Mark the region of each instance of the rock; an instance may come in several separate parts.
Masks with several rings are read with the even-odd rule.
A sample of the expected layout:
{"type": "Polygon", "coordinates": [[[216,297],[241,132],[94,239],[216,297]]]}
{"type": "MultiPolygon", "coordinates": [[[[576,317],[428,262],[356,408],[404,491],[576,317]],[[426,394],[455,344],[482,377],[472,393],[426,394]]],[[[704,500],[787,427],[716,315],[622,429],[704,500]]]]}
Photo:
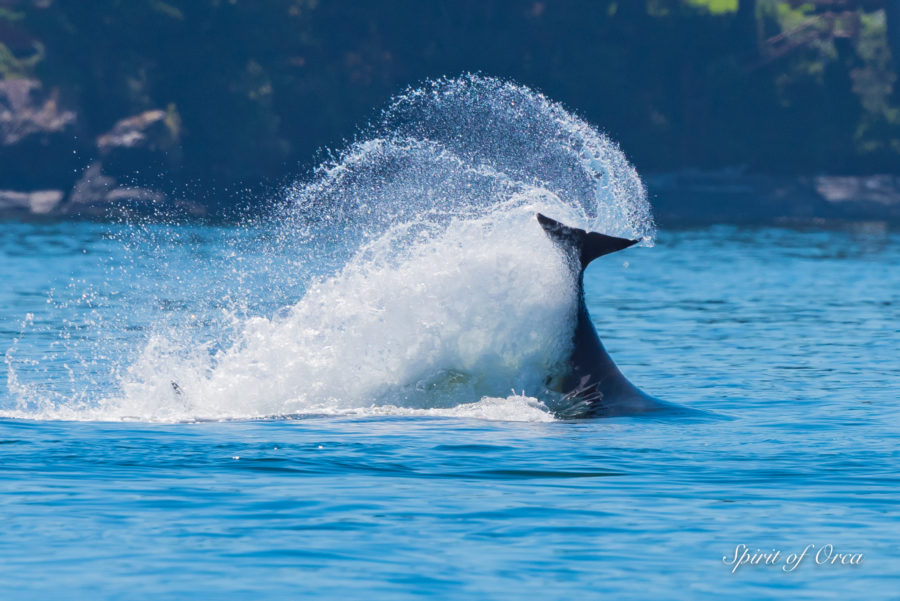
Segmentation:
{"type": "Polygon", "coordinates": [[[59,109],[56,93],[41,97],[41,83],[35,80],[21,79],[0,80],[0,144],[8,146],[18,143],[31,136],[45,136],[65,132],[75,121],[75,112],[59,109]]]}
{"type": "Polygon", "coordinates": [[[98,162],[89,166],[72,190],[69,200],[62,208],[62,212],[69,215],[94,218],[111,218],[145,216],[163,219],[175,217],[194,216],[201,216],[206,213],[201,206],[178,200],[172,200],[165,194],[155,189],[140,186],[124,185],[115,178],[105,173],[105,165],[98,162]]]}
{"type": "Polygon", "coordinates": [[[64,196],[63,192],[58,190],[45,190],[41,191],[35,191],[30,193],[29,206],[32,213],[36,215],[45,215],[53,213],[60,204],[64,196]]]}
{"type": "Polygon", "coordinates": [[[97,146],[107,174],[128,179],[139,184],[153,184],[163,172],[167,174],[179,166],[181,155],[178,143],[178,117],[173,111],[152,110],[118,121],[111,130],[97,138],[97,146]]]}
{"type": "Polygon", "coordinates": [[[45,190],[26,192],[0,190],[0,216],[5,217],[50,215],[56,211],[64,197],[64,193],[59,190],[45,190]]]}
{"type": "Polygon", "coordinates": [[[107,193],[105,200],[110,206],[115,207],[117,211],[122,213],[163,216],[171,212],[171,206],[166,195],[156,190],[137,187],[118,187],[107,193]]]}
{"type": "Polygon", "coordinates": [[[161,110],[151,110],[129,118],[123,119],[117,122],[111,131],[100,136],[97,141],[98,147],[103,154],[107,154],[117,149],[132,148],[142,148],[154,151],[164,150],[174,144],[174,138],[170,129],[166,124],[166,113],[161,110]]]}
{"type": "Polygon", "coordinates": [[[812,184],[821,195],[830,203],[865,203],[875,205],[881,205],[885,208],[893,207],[900,208],[900,176],[892,175],[873,175],[856,177],[840,176],[820,176],[812,179],[812,184]]]}
{"type": "Polygon", "coordinates": [[[63,212],[77,214],[87,210],[96,205],[105,205],[107,193],[116,187],[116,180],[111,177],[104,175],[101,164],[95,163],[87,168],[72,190],[69,200],[63,212]]]}
{"type": "Polygon", "coordinates": [[[38,189],[50,186],[69,187],[75,178],[74,174],[82,159],[78,157],[80,146],[75,134],[76,122],[76,112],[61,108],[57,92],[45,93],[39,81],[26,79],[0,80],[0,166],[0,186],[18,189],[38,189]]]}
{"type": "Polygon", "coordinates": [[[799,223],[826,220],[865,220],[900,221],[900,178],[889,175],[842,177],[835,176],[795,177],[744,173],[736,169],[713,171],[685,170],[679,172],[650,174],[644,177],[657,220],[661,225],[717,223],[799,223]]]}

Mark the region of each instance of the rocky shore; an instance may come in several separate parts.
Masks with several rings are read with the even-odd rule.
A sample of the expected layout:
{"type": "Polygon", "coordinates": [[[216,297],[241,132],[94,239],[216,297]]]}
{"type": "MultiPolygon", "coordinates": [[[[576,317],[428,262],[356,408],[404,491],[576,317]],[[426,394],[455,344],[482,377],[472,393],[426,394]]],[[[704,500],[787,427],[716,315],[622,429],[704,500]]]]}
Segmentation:
{"type": "Polygon", "coordinates": [[[873,221],[900,222],[900,175],[841,176],[825,175],[803,176],[786,176],[745,173],[738,169],[713,171],[688,170],[677,172],[644,175],[657,222],[662,226],[721,223],[756,224],[811,224],[836,221],[873,221]]]}
{"type": "MultiPolygon", "coordinates": [[[[149,110],[117,121],[110,130],[94,137],[85,134],[76,110],[66,107],[55,90],[46,90],[37,80],[13,79],[0,82],[0,219],[113,218],[124,216],[193,217],[216,216],[222,206],[188,197],[177,176],[181,167],[181,125],[176,113],[162,109],[149,110]]],[[[814,223],[824,221],[900,221],[900,175],[839,176],[773,176],[727,169],[715,171],[686,170],[644,175],[657,220],[661,225],[716,223],[814,223]]]]}
{"type": "Polygon", "coordinates": [[[38,80],[11,79],[0,81],[0,218],[28,218],[67,217],[104,218],[133,214],[145,215],[202,216],[208,211],[204,205],[175,197],[171,178],[167,180],[167,174],[177,170],[180,154],[177,117],[162,110],[149,110],[119,121],[107,132],[92,139],[85,135],[76,111],[66,107],[60,100],[58,92],[45,90],[38,80]]]}

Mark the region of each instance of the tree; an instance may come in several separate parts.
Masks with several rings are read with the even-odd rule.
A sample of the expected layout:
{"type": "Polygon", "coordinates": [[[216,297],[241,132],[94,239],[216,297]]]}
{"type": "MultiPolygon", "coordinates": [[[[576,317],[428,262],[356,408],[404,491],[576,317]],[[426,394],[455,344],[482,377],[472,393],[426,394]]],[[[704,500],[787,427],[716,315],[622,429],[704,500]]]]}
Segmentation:
{"type": "Polygon", "coordinates": [[[894,69],[900,77],[900,0],[885,0],[885,10],[886,18],[888,43],[892,54],[894,69]]]}

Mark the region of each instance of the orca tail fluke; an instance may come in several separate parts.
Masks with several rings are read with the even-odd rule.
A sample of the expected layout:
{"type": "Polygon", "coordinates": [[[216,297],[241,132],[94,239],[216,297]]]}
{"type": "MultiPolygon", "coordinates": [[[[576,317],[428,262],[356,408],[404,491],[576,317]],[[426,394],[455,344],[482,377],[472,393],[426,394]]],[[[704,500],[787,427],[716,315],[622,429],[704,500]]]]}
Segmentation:
{"type": "Polygon", "coordinates": [[[578,258],[582,270],[592,261],[598,257],[630,247],[640,241],[604,235],[596,232],[588,232],[584,230],[567,226],[538,212],[537,219],[548,236],[555,242],[567,249],[573,250],[578,258]]]}

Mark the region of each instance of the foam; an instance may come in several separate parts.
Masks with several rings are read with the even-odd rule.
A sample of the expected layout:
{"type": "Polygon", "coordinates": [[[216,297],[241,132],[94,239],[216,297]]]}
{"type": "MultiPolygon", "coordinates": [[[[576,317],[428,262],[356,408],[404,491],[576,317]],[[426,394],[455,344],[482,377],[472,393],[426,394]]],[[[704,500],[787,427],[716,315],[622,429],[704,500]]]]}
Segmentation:
{"type": "MultiPolygon", "coordinates": [[[[282,269],[293,275],[288,286],[266,286],[266,306],[281,305],[280,311],[247,311],[242,296],[260,293],[260,289],[228,290],[227,302],[244,307],[219,323],[214,343],[193,332],[190,315],[206,298],[187,299],[183,320],[156,324],[127,360],[110,361],[115,384],[100,394],[92,390],[56,398],[19,381],[18,372],[28,367],[8,360],[10,394],[19,402],[0,416],[51,419],[185,421],[307,415],[440,415],[486,419],[549,421],[560,399],[546,388],[547,379],[560,371],[570,351],[575,312],[574,278],[564,258],[533,219],[538,210],[577,226],[652,242],[653,224],[642,184],[614,142],[533,90],[488,78],[470,76],[433,82],[397,97],[367,134],[286,191],[289,206],[268,225],[272,247],[254,267],[276,276],[282,269]]],[[[207,281],[250,281],[208,266],[207,281]]],[[[197,296],[215,294],[216,286],[197,286],[197,296]]],[[[153,278],[155,265],[133,266],[153,278]]]]}

